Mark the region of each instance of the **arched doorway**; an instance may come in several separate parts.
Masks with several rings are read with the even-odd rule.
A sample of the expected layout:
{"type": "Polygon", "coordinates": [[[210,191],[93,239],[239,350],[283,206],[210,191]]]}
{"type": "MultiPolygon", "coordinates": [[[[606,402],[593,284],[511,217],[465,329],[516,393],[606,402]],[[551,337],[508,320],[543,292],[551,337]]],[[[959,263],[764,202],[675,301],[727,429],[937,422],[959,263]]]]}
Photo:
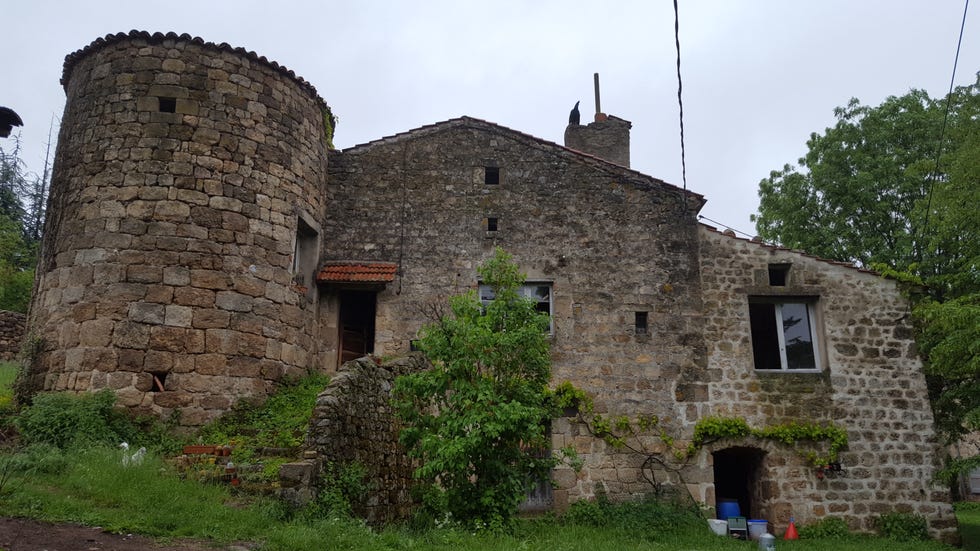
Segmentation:
{"type": "Polygon", "coordinates": [[[738,501],[741,516],[748,518],[765,518],[762,490],[763,464],[766,453],[761,449],[749,447],[732,447],[713,452],[713,468],[716,502],[716,510],[719,510],[719,504],[726,499],[738,501]]]}

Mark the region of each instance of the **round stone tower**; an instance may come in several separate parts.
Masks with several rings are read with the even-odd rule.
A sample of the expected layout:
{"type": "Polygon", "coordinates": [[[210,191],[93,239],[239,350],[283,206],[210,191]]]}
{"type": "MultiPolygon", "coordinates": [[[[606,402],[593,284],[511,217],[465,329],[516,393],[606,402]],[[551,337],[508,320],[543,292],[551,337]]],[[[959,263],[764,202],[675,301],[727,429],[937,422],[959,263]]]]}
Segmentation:
{"type": "Polygon", "coordinates": [[[165,416],[178,409],[182,425],[199,425],[227,410],[237,399],[265,395],[279,379],[316,367],[316,290],[313,278],[319,254],[319,234],[325,211],[323,192],[333,117],[314,87],[283,67],[252,52],[183,35],[136,32],[109,35],[66,57],[62,82],[68,96],[58,144],[30,324],[33,351],[27,377],[31,390],[82,391],[111,388],[121,405],[165,416]]]}

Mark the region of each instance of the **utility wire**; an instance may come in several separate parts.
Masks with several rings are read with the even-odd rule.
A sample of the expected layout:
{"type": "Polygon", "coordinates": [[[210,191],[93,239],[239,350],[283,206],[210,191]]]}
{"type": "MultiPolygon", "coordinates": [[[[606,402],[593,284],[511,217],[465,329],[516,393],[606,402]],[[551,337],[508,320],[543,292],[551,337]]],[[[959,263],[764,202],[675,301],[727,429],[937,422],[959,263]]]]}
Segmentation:
{"type": "Polygon", "coordinates": [[[699,214],[698,217],[699,220],[705,220],[714,224],[716,224],[726,229],[746,236],[751,239],[755,239],[754,235],[737,229],[699,214]]]}
{"type": "MultiPolygon", "coordinates": [[[[682,173],[683,189],[687,191],[684,133],[683,105],[682,96],[681,61],[680,52],[679,29],[678,0],[674,0],[673,4],[675,16],[675,40],[677,55],[677,68],[678,90],[679,117],[680,135],[681,155],[682,173]]],[[[685,209],[687,204],[685,199],[685,209]]]]}
{"type": "MultiPolygon", "coordinates": [[[[969,0],[965,0],[964,8],[954,61],[946,103],[944,116],[936,152],[934,169],[929,179],[929,187],[926,212],[924,221],[922,227],[922,232],[927,231],[931,210],[931,205],[935,183],[937,177],[940,169],[940,161],[950,108],[959,56],[965,25],[969,4],[969,0]]],[[[922,247],[916,247],[916,254],[921,258],[921,253],[922,247]]]]}

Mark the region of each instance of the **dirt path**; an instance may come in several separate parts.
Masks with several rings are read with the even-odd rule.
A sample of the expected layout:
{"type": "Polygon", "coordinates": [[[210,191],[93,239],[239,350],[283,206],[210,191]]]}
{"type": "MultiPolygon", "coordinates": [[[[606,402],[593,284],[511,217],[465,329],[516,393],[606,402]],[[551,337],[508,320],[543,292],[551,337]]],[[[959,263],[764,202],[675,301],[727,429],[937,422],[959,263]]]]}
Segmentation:
{"type": "Polygon", "coordinates": [[[258,547],[253,544],[216,547],[203,540],[171,540],[161,543],[142,536],[105,533],[102,529],[71,524],[51,524],[28,519],[12,518],[0,518],[0,551],[174,551],[247,551],[258,547]]]}

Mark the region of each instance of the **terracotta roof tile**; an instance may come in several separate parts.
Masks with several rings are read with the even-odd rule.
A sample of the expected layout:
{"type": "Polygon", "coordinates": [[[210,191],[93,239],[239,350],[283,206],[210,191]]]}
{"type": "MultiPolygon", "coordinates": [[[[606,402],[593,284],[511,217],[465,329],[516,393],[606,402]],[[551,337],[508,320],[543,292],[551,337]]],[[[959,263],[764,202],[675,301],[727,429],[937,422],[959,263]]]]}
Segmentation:
{"type": "Polygon", "coordinates": [[[336,282],[382,283],[393,282],[397,271],[397,265],[393,263],[379,262],[332,262],[321,268],[317,275],[317,282],[327,283],[336,282]]]}

